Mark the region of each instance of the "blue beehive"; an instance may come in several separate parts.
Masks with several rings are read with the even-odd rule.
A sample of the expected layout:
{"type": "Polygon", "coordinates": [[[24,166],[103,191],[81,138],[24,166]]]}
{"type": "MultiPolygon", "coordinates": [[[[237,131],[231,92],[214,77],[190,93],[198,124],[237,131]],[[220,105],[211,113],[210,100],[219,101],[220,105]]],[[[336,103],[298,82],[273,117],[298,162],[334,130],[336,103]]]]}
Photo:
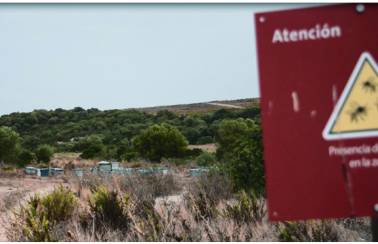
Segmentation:
{"type": "Polygon", "coordinates": [[[73,170],[76,176],[80,177],[79,178],[83,177],[84,173],[84,170],[79,168],[77,169],[75,169],[73,170]]]}
{"type": "Polygon", "coordinates": [[[190,169],[189,172],[190,176],[194,177],[203,175],[204,174],[210,171],[209,170],[208,168],[196,168],[194,169],[190,169]]]}
{"type": "Polygon", "coordinates": [[[99,162],[97,166],[98,172],[109,173],[112,171],[112,164],[106,161],[103,161],[99,162]]]}
{"type": "Polygon", "coordinates": [[[37,175],[42,177],[46,177],[49,176],[49,170],[50,172],[49,168],[39,168],[41,169],[37,169],[37,175]]]}
{"type": "Polygon", "coordinates": [[[168,174],[169,170],[168,168],[164,167],[156,167],[155,169],[154,167],[154,172],[157,173],[166,175],[164,174],[168,174]]]}
{"type": "Polygon", "coordinates": [[[64,173],[64,169],[62,168],[50,168],[50,174],[53,175],[63,174],[64,173]]]}
{"type": "Polygon", "coordinates": [[[119,162],[111,162],[111,169],[112,171],[116,171],[120,169],[119,162]]]}
{"type": "Polygon", "coordinates": [[[37,173],[37,168],[33,167],[25,167],[25,173],[29,175],[36,175],[37,173]]]}

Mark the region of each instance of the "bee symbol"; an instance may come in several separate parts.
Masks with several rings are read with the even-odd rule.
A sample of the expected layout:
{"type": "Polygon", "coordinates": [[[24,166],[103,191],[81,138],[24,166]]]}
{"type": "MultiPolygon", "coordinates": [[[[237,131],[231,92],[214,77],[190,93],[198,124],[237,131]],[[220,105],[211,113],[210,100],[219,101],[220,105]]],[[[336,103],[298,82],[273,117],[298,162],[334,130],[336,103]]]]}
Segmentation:
{"type": "Polygon", "coordinates": [[[362,83],[362,87],[366,92],[375,93],[377,89],[377,83],[373,81],[373,78],[370,78],[362,83]]]}
{"type": "Polygon", "coordinates": [[[365,106],[359,105],[355,103],[351,106],[353,106],[352,111],[349,112],[350,118],[352,122],[359,122],[360,120],[364,120],[364,119],[367,115],[367,107],[365,106]]]}

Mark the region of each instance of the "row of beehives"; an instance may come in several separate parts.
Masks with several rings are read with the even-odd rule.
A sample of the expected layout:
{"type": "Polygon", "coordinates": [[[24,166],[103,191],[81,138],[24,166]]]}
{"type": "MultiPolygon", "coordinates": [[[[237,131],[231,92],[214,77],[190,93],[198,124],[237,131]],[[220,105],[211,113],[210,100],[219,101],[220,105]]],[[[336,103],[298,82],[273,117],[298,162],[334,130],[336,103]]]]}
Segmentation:
{"type": "Polygon", "coordinates": [[[143,174],[151,174],[155,173],[166,174],[168,173],[169,169],[164,167],[150,168],[145,169],[143,168],[130,168],[120,167],[118,162],[112,162],[102,161],[98,163],[96,167],[90,168],[78,168],[74,169],[75,174],[79,177],[81,177],[85,174],[91,173],[94,174],[123,174],[125,175],[138,173],[143,174]]]}
{"type": "MultiPolygon", "coordinates": [[[[96,167],[90,168],[80,168],[74,169],[75,174],[79,177],[81,177],[85,174],[91,173],[96,174],[121,174],[125,175],[140,174],[144,175],[155,174],[162,174],[164,175],[170,173],[171,169],[164,167],[137,168],[130,168],[120,167],[118,162],[114,162],[100,161],[96,167]]],[[[199,176],[210,171],[206,168],[195,168],[189,170],[189,176],[199,176]]]]}
{"type": "Polygon", "coordinates": [[[25,167],[25,174],[30,175],[35,175],[43,177],[51,176],[56,175],[62,174],[64,173],[64,169],[62,168],[42,168],[34,167],[28,166],[30,167],[25,167]]]}

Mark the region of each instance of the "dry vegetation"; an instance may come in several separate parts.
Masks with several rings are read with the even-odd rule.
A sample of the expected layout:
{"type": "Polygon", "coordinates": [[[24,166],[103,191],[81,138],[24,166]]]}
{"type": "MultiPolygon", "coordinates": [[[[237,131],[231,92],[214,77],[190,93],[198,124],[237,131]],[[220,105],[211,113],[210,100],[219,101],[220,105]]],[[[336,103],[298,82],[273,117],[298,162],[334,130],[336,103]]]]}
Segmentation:
{"type": "Polygon", "coordinates": [[[46,194],[54,190],[55,187],[65,183],[64,177],[46,178],[34,177],[25,177],[19,169],[16,176],[9,174],[3,173],[1,177],[0,186],[0,241],[7,241],[5,229],[9,227],[11,217],[14,217],[13,214],[21,205],[25,204],[26,200],[38,192],[40,194],[46,194]]]}
{"type": "Polygon", "coordinates": [[[154,114],[162,110],[167,110],[174,113],[181,115],[194,114],[202,114],[216,111],[223,107],[211,105],[211,103],[215,103],[245,107],[243,108],[255,107],[259,105],[259,98],[251,98],[249,99],[228,100],[220,101],[212,101],[208,103],[198,103],[178,105],[164,106],[150,107],[137,109],[144,112],[145,112],[154,114]]]}
{"type": "Polygon", "coordinates": [[[80,153],[69,153],[66,152],[62,153],[55,153],[53,157],[50,162],[52,166],[66,168],[71,166],[72,167],[80,168],[85,167],[91,167],[95,166],[97,161],[96,160],[84,159],[80,158],[80,153]]]}
{"type": "Polygon", "coordinates": [[[7,229],[7,238],[12,241],[280,241],[358,241],[369,240],[369,222],[365,219],[351,219],[332,221],[317,221],[273,223],[267,222],[265,200],[243,191],[237,193],[233,193],[228,179],[218,174],[212,174],[188,180],[183,180],[183,176],[175,173],[166,175],[132,175],[128,176],[114,175],[88,175],[81,180],[73,177],[69,179],[68,185],[55,188],[53,192],[41,196],[37,195],[30,199],[20,210],[16,211],[12,218],[11,224],[7,229]]]}
{"type": "Polygon", "coordinates": [[[203,151],[211,153],[215,153],[217,148],[215,143],[209,143],[211,144],[195,145],[189,145],[188,148],[191,149],[199,149],[203,151]]]}

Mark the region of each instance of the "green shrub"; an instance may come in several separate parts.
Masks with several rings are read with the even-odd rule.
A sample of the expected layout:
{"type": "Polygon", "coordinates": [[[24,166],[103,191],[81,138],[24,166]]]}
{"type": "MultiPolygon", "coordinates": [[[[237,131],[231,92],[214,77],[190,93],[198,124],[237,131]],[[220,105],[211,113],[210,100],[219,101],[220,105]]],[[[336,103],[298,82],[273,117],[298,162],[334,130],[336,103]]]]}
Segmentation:
{"type": "Polygon", "coordinates": [[[106,153],[106,148],[101,137],[96,135],[92,135],[85,137],[80,140],[76,143],[75,148],[76,151],[80,151],[82,152],[80,156],[81,157],[85,159],[89,159],[100,158],[104,157],[106,153]]]}
{"type": "Polygon", "coordinates": [[[216,163],[216,159],[215,155],[208,152],[203,152],[196,158],[196,162],[198,166],[200,166],[205,167],[210,166],[216,163]]]}
{"type": "Polygon", "coordinates": [[[24,238],[28,241],[53,241],[55,240],[51,232],[52,229],[61,222],[67,220],[72,217],[74,211],[77,206],[77,202],[76,198],[72,192],[61,185],[52,192],[43,197],[36,195],[30,199],[22,210],[20,216],[21,230],[24,238]]]}
{"type": "Polygon", "coordinates": [[[76,198],[72,191],[66,189],[62,186],[60,186],[49,194],[42,198],[41,202],[45,210],[48,221],[56,222],[63,221],[69,219],[72,215],[77,205],[76,202],[76,198]]]}
{"type": "Polygon", "coordinates": [[[118,228],[127,227],[129,221],[127,214],[127,209],[129,201],[129,196],[125,195],[122,200],[119,196],[117,191],[109,191],[105,186],[100,186],[93,192],[89,202],[92,213],[93,212],[97,222],[97,227],[101,228],[105,225],[102,224],[107,224],[114,228],[118,228]]]}
{"type": "Polygon", "coordinates": [[[20,146],[20,139],[21,141],[20,135],[9,127],[1,126],[0,127],[0,163],[14,163],[16,159],[17,161],[17,156],[19,152],[20,146]]]}
{"type": "Polygon", "coordinates": [[[48,163],[53,155],[54,151],[54,148],[48,145],[42,145],[38,147],[35,153],[37,158],[38,162],[47,163],[48,163]]]}
{"type": "Polygon", "coordinates": [[[156,124],[149,127],[140,134],[133,139],[133,145],[136,150],[143,157],[152,161],[156,162],[160,162],[163,157],[180,157],[184,156],[188,143],[186,139],[179,130],[175,127],[165,123],[160,124],[156,124]]]}
{"type": "Polygon", "coordinates": [[[39,242],[46,241],[53,241],[50,233],[51,225],[41,204],[41,198],[37,195],[29,200],[27,208],[23,211],[24,219],[24,224],[20,227],[22,227],[22,231],[23,237],[27,241],[39,242]]]}
{"type": "Polygon", "coordinates": [[[224,170],[226,170],[232,180],[235,190],[239,190],[244,189],[248,191],[253,191],[257,195],[264,195],[265,179],[262,152],[262,143],[261,128],[255,121],[248,119],[238,119],[236,120],[223,120],[218,126],[216,138],[217,144],[219,146],[216,153],[218,158],[224,163],[224,170]]]}
{"type": "Polygon", "coordinates": [[[28,150],[22,150],[18,157],[18,166],[23,167],[28,164],[35,160],[36,160],[36,155],[32,152],[28,150]]]}
{"type": "Polygon", "coordinates": [[[117,159],[123,161],[125,160],[128,161],[128,162],[137,157],[137,153],[133,147],[132,143],[127,139],[122,139],[124,140],[121,140],[117,148],[116,155],[117,155],[117,159]]]}
{"type": "Polygon", "coordinates": [[[209,144],[214,142],[214,138],[211,136],[202,136],[204,137],[200,137],[197,141],[197,144],[209,144]]]}

